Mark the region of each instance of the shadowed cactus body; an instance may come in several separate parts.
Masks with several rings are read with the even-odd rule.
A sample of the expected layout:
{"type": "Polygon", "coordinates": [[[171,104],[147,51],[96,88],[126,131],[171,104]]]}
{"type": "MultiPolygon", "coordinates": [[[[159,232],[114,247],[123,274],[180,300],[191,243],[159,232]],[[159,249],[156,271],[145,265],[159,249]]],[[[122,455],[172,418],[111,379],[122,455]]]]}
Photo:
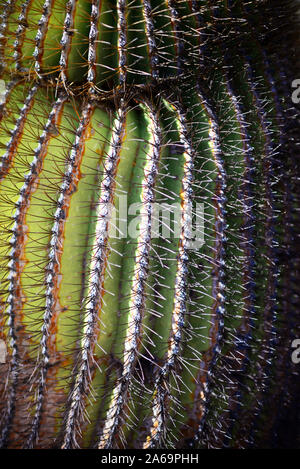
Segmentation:
{"type": "Polygon", "coordinates": [[[0,3],[0,34],[1,76],[6,86],[0,110],[0,183],[1,347],[8,351],[1,364],[1,446],[12,448],[112,448],[251,447],[296,445],[297,434],[283,435],[284,423],[296,427],[298,408],[295,404],[300,370],[291,359],[291,344],[298,336],[299,256],[295,242],[298,232],[297,148],[299,137],[297,111],[290,99],[291,61],[286,56],[286,47],[293,51],[295,2],[187,1],[14,0],[0,3]]]}

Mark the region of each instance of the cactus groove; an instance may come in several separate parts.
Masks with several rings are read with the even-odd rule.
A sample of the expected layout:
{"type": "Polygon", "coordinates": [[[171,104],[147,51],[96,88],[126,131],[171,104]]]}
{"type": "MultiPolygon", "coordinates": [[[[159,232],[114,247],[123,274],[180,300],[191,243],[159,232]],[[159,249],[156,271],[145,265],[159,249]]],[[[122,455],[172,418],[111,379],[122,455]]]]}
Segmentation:
{"type": "Polygon", "coordinates": [[[299,339],[299,183],[299,114],[291,99],[291,84],[299,69],[297,59],[297,2],[286,0],[214,0],[186,1],[160,0],[0,0],[0,78],[6,84],[0,107],[0,338],[8,353],[0,362],[0,447],[5,448],[216,448],[283,447],[299,445],[299,366],[291,360],[293,339],[299,339]]]}

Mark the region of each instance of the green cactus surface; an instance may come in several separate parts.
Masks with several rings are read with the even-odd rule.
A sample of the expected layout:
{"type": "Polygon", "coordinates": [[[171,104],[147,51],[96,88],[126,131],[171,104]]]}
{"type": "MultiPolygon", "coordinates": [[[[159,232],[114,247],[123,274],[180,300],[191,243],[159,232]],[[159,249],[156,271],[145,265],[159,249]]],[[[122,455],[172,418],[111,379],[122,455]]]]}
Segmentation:
{"type": "Polygon", "coordinates": [[[299,338],[299,151],[300,136],[298,106],[292,101],[292,81],[297,78],[297,2],[285,0],[194,0],[0,0],[0,78],[5,85],[0,99],[0,446],[4,448],[234,448],[299,446],[299,365],[292,358],[294,340],[299,338]]]}

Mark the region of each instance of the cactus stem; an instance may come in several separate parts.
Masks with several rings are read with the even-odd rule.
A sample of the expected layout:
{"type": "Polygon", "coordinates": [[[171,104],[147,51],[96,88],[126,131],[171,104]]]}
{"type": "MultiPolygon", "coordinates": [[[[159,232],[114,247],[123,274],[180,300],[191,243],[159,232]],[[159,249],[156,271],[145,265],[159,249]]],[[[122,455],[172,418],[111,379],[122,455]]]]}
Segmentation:
{"type": "Polygon", "coordinates": [[[19,360],[15,329],[17,312],[20,306],[15,303],[15,294],[17,289],[20,288],[20,277],[22,269],[25,238],[24,223],[25,217],[30,201],[31,194],[35,187],[40,172],[42,167],[43,160],[47,152],[47,145],[51,134],[50,129],[58,123],[64,100],[64,98],[58,98],[50,113],[37,147],[34,153],[34,156],[29,173],[25,177],[25,182],[20,192],[20,196],[16,206],[16,210],[13,216],[14,222],[13,230],[13,235],[10,242],[13,247],[10,254],[9,275],[9,289],[10,293],[7,301],[8,305],[7,313],[9,318],[9,335],[13,352],[12,354],[13,358],[11,366],[11,385],[8,393],[5,417],[5,423],[2,434],[1,445],[5,445],[9,430],[9,426],[13,418],[14,408],[13,404],[15,397],[18,378],[19,360]]]}
{"type": "Polygon", "coordinates": [[[170,12],[170,16],[173,29],[174,36],[176,44],[177,66],[177,75],[183,75],[184,57],[184,51],[185,53],[184,46],[183,36],[182,23],[179,14],[176,8],[176,1],[172,0],[166,0],[170,12]]]}
{"type": "Polygon", "coordinates": [[[168,348],[165,362],[158,371],[158,375],[155,382],[152,406],[152,425],[150,431],[143,446],[145,449],[162,445],[165,439],[168,416],[167,406],[170,398],[170,387],[169,385],[170,375],[178,358],[179,350],[182,340],[183,330],[187,308],[188,289],[187,280],[187,274],[188,248],[191,236],[190,233],[193,193],[192,185],[193,179],[193,168],[194,150],[188,135],[186,117],[183,108],[176,108],[176,117],[181,143],[184,148],[184,170],[182,188],[180,193],[181,201],[181,231],[177,264],[177,271],[175,279],[175,296],[172,314],[172,322],[168,348]]]}
{"type": "MultiPolygon", "coordinates": [[[[276,241],[275,234],[274,218],[275,208],[274,193],[272,189],[272,182],[270,178],[274,178],[274,165],[273,160],[276,153],[272,143],[270,124],[266,119],[266,113],[264,109],[264,104],[258,90],[256,89],[250,63],[246,61],[245,65],[250,88],[257,110],[257,115],[259,119],[265,140],[264,153],[264,162],[263,167],[265,188],[266,206],[265,210],[266,216],[265,237],[267,258],[269,263],[269,270],[266,288],[266,295],[264,311],[264,331],[261,345],[261,349],[258,354],[257,363],[257,367],[264,369],[262,376],[262,380],[257,380],[256,385],[257,391],[257,395],[261,395],[265,386],[264,382],[269,376],[269,369],[274,353],[274,345],[276,338],[276,331],[275,327],[277,315],[275,299],[278,273],[278,266],[275,256],[276,241]]],[[[261,405],[261,396],[256,402],[254,416],[258,417],[261,405]]],[[[251,413],[251,430],[256,422],[251,413]]],[[[248,423],[245,421],[245,428],[248,423]]]]}
{"type": "Polygon", "coordinates": [[[38,432],[41,416],[46,385],[48,362],[49,364],[48,341],[51,321],[55,313],[58,284],[58,275],[62,250],[62,238],[64,231],[63,227],[67,216],[70,197],[78,180],[78,173],[80,164],[84,150],[84,144],[91,115],[93,108],[91,105],[86,105],[83,110],[79,125],[76,132],[74,144],[70,154],[67,169],[64,175],[57,202],[57,207],[54,216],[54,224],[51,230],[51,234],[49,257],[49,262],[46,269],[46,302],[42,330],[42,335],[40,343],[40,361],[37,365],[40,369],[40,374],[38,388],[38,393],[36,399],[36,410],[31,427],[31,431],[25,446],[27,448],[31,448],[36,440],[38,432]]]}
{"type": "Polygon", "coordinates": [[[67,449],[73,446],[76,442],[74,436],[74,427],[81,409],[82,401],[86,396],[90,383],[89,363],[91,359],[91,354],[95,344],[95,328],[103,294],[103,278],[107,260],[108,253],[109,207],[113,200],[115,184],[115,178],[120,155],[120,151],[124,137],[125,131],[125,123],[126,113],[124,101],[122,100],[121,105],[114,123],[114,128],[112,134],[110,147],[104,169],[104,176],[101,185],[96,228],[95,232],[96,236],[92,256],[91,271],[89,282],[87,300],[85,307],[84,329],[81,341],[81,351],[78,358],[78,366],[75,375],[73,388],[68,399],[69,403],[69,408],[66,413],[65,418],[65,429],[63,439],[62,448],[67,449]]]}
{"type": "Polygon", "coordinates": [[[225,194],[226,186],[226,175],[220,141],[220,134],[219,125],[211,104],[203,93],[198,83],[198,95],[204,108],[209,120],[210,128],[209,132],[210,138],[210,144],[217,171],[215,205],[216,214],[215,221],[215,236],[214,257],[213,261],[214,265],[214,284],[213,288],[214,308],[214,318],[213,316],[210,335],[211,347],[203,358],[203,364],[197,377],[197,381],[200,385],[198,409],[199,419],[198,428],[193,439],[193,445],[200,439],[203,430],[209,407],[209,397],[212,384],[212,372],[218,357],[221,351],[221,343],[223,339],[224,329],[225,306],[224,285],[224,267],[225,263],[224,256],[224,244],[226,240],[224,230],[226,225],[225,220],[226,209],[225,208],[226,198],[225,194]]]}

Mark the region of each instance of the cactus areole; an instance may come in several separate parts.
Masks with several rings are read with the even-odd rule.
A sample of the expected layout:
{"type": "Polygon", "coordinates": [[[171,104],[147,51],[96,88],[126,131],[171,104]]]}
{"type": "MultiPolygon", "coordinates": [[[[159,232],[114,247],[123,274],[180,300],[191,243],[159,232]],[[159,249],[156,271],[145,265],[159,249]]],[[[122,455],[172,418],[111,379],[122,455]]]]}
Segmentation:
{"type": "Polygon", "coordinates": [[[297,444],[297,399],[300,364],[291,358],[299,338],[299,252],[296,241],[299,234],[299,126],[297,105],[291,100],[291,82],[297,78],[296,42],[297,38],[296,2],[285,0],[202,0],[198,1],[166,0],[0,0],[0,387],[1,395],[0,446],[4,448],[212,448],[285,447],[297,444]]]}

